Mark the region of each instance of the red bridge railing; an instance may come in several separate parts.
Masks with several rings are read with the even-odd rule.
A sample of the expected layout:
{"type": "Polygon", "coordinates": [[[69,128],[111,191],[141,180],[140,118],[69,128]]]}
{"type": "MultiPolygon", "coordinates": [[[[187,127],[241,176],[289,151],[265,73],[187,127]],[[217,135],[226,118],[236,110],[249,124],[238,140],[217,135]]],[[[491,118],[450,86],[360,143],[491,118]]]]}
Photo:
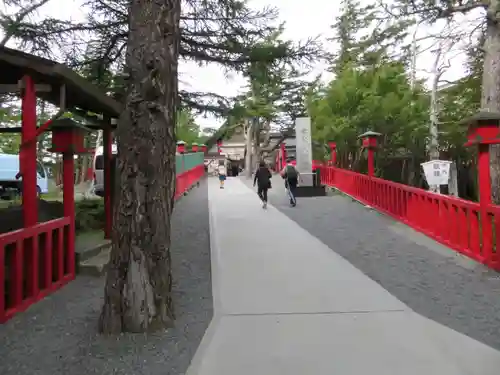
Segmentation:
{"type": "Polygon", "coordinates": [[[176,184],[175,199],[177,199],[185,193],[189,188],[200,180],[204,176],[205,172],[204,168],[204,164],[195,166],[191,169],[181,173],[177,175],[176,180],[176,184]]]}
{"type": "Polygon", "coordinates": [[[75,274],[74,241],[71,241],[71,233],[74,229],[73,224],[68,216],[36,225],[30,228],[17,230],[0,235],[0,324],[9,319],[15,314],[24,310],[31,305],[73,279],[75,274]]]}
{"type": "MultiPolygon", "coordinates": [[[[29,228],[17,230],[0,235],[0,324],[5,322],[18,313],[23,311],[36,302],[75,278],[74,224],[69,217],[61,218],[38,224],[29,228]]],[[[175,199],[177,199],[204,176],[204,165],[200,164],[176,176],[176,188],[175,199]]]]}
{"type": "Polygon", "coordinates": [[[333,167],[321,166],[321,179],[323,184],[334,187],[364,203],[400,221],[445,245],[471,258],[496,270],[500,270],[500,206],[490,205],[485,206],[472,202],[437,194],[420,189],[404,185],[354,172],[333,167]]]}

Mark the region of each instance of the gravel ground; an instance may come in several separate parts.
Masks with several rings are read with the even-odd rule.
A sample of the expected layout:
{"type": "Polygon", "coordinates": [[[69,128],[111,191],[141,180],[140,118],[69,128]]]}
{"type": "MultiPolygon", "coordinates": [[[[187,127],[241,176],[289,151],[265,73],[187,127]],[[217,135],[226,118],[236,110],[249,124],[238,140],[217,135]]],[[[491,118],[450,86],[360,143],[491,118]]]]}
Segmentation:
{"type": "Polygon", "coordinates": [[[338,195],[327,197],[299,198],[297,208],[288,207],[281,179],[275,177],[270,194],[270,203],[386,289],[417,312],[425,316],[500,350],[500,275],[468,259],[391,219],[368,209],[344,196],[338,195]]]}
{"type": "Polygon", "coordinates": [[[200,187],[194,189],[176,205],[172,226],[173,236],[172,256],[174,280],[174,294],[177,319],[175,329],[149,336],[125,334],[111,339],[97,335],[96,327],[102,301],[103,279],[80,277],[62,289],[0,327],[0,375],[57,375],[116,374],[179,375],[184,374],[212,317],[212,308],[208,206],[208,194],[207,185],[204,181],[200,187]]]}

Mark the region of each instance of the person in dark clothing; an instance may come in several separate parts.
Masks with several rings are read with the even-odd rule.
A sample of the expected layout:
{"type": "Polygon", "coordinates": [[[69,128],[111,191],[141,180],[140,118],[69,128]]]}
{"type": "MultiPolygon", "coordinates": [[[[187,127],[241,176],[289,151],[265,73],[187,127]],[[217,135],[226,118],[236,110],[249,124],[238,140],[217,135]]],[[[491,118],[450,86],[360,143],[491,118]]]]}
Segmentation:
{"type": "Polygon", "coordinates": [[[263,204],[263,209],[267,208],[268,194],[268,190],[271,186],[271,180],[272,176],[270,171],[266,166],[264,162],[260,162],[259,167],[255,173],[254,181],[253,185],[255,186],[257,183],[258,189],[257,193],[263,204]]]}

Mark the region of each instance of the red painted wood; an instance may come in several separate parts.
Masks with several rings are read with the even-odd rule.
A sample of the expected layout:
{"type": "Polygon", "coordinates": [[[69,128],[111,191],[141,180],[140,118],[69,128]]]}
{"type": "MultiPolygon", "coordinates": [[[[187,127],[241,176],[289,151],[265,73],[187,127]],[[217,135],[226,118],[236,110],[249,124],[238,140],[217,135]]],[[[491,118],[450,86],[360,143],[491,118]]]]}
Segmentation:
{"type": "Polygon", "coordinates": [[[334,167],[320,166],[322,184],[335,187],[374,208],[399,220],[443,244],[463,254],[496,270],[500,270],[500,263],[498,254],[500,238],[500,207],[485,203],[481,204],[464,200],[449,196],[435,194],[431,192],[412,187],[334,167]],[[493,235],[495,231],[495,242],[493,235]]]}

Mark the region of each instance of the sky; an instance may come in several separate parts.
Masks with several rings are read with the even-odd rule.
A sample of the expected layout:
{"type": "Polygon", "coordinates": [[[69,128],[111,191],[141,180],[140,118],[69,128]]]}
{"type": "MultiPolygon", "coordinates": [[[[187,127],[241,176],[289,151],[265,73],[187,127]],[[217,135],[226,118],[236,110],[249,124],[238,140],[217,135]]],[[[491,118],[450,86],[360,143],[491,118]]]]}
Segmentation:
{"type": "MultiPolygon", "coordinates": [[[[284,37],[296,41],[319,36],[325,43],[325,48],[333,53],[335,46],[330,42],[326,42],[326,38],[332,37],[333,33],[330,26],[335,22],[335,18],[340,12],[340,0],[307,0],[250,0],[250,5],[256,8],[261,8],[270,4],[279,9],[280,20],[285,22],[285,28],[284,37]]],[[[234,74],[227,76],[219,66],[215,65],[200,67],[190,62],[180,65],[181,80],[187,89],[195,91],[209,91],[225,96],[234,96],[240,92],[245,84],[244,79],[234,74]]],[[[39,11],[38,17],[42,18],[48,16],[63,19],[83,20],[84,15],[80,7],[82,0],[52,0],[39,11]]],[[[465,60],[463,54],[459,54],[455,51],[451,51],[448,55],[450,65],[442,79],[453,81],[462,77],[465,73],[463,66],[465,60]]],[[[417,55],[417,77],[430,80],[430,72],[432,68],[433,54],[429,51],[417,55]]],[[[202,127],[219,127],[224,120],[211,117],[198,116],[197,123],[202,127]]],[[[325,82],[333,77],[326,72],[326,63],[318,62],[313,65],[312,77],[321,74],[325,82]]],[[[418,35],[422,36],[437,32],[442,27],[438,25],[433,28],[424,26],[419,27],[418,35]]],[[[461,27],[473,27],[467,21],[476,17],[477,13],[461,18],[461,27]]],[[[431,40],[425,40],[419,43],[421,49],[425,49],[429,44],[431,40]]],[[[373,2],[368,0],[361,0],[361,4],[373,2]]],[[[15,48],[15,43],[9,43],[8,47],[15,48]]]]}

